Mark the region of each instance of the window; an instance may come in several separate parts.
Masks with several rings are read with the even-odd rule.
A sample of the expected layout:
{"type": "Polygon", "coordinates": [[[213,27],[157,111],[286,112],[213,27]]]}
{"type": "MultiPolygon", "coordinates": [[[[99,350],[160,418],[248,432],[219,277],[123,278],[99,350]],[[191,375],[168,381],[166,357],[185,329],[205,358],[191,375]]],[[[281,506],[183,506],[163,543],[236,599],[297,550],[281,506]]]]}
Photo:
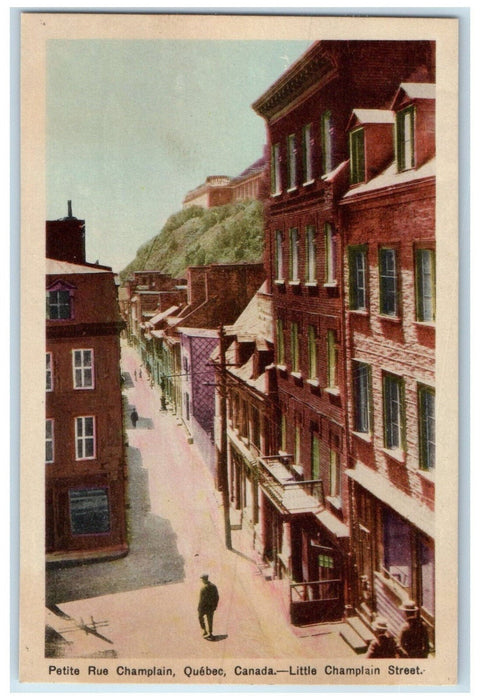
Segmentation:
{"type": "Polygon", "coordinates": [[[69,489],[69,496],[70,518],[71,530],[73,535],[84,535],[108,533],[110,530],[110,517],[108,491],[105,487],[79,490],[69,489]]]}
{"type": "Polygon", "coordinates": [[[316,234],[314,226],[307,226],[306,233],[306,279],[307,283],[312,283],[316,282],[316,234]]]}
{"type": "Polygon", "coordinates": [[[391,578],[397,581],[405,588],[409,588],[412,584],[412,565],[411,536],[410,527],[407,522],[402,519],[392,511],[388,509],[384,509],[383,514],[383,528],[384,568],[391,578]]]}
{"type": "Polygon", "coordinates": [[[276,323],[277,347],[277,364],[281,365],[285,365],[285,349],[284,328],[283,319],[277,319],[276,323]]]}
{"type": "Polygon", "coordinates": [[[435,466],[435,393],[434,389],[422,385],[418,390],[419,428],[419,467],[426,470],[432,470],[435,466]]]}
{"type": "Polygon", "coordinates": [[[52,357],[52,353],[48,352],[46,354],[46,391],[53,391],[53,370],[52,357]]]}
{"type": "Polygon", "coordinates": [[[331,113],[328,111],[322,115],[321,122],[322,148],[322,168],[324,174],[331,172],[333,168],[332,141],[332,132],[331,113]]]}
{"type": "Polygon", "coordinates": [[[71,319],[71,296],[70,291],[66,290],[59,289],[47,292],[47,318],[51,320],[67,319],[71,319]]]}
{"type": "Polygon", "coordinates": [[[297,172],[296,153],[296,139],[295,134],[290,134],[287,139],[287,185],[288,189],[294,189],[297,185],[297,172]]]}
{"type": "Polygon", "coordinates": [[[340,498],[340,472],[339,467],[340,463],[339,456],[338,452],[330,448],[329,457],[329,472],[330,494],[330,498],[340,498]]]}
{"type": "Polygon", "coordinates": [[[380,251],[380,259],[379,263],[380,275],[380,313],[384,315],[393,316],[398,316],[398,296],[397,281],[396,258],[396,251],[393,249],[382,248],[380,251]]]}
{"type": "Polygon", "coordinates": [[[320,480],[320,441],[318,433],[311,433],[311,480],[320,480]]]}
{"type": "Polygon", "coordinates": [[[404,443],[404,435],[403,382],[401,378],[391,375],[385,375],[383,379],[384,403],[384,437],[385,447],[389,449],[403,449],[404,443]]]}
{"type": "Polygon", "coordinates": [[[412,106],[396,114],[397,157],[398,170],[402,171],[410,169],[415,166],[414,137],[414,120],[415,112],[412,106]]]}
{"type": "Polygon", "coordinates": [[[45,463],[52,463],[54,460],[54,423],[53,419],[46,419],[45,450],[45,463]]]}
{"type": "Polygon", "coordinates": [[[95,418],[92,416],[84,416],[75,418],[75,433],[76,455],[76,460],[95,459],[95,418]]]}
{"type": "Polygon", "coordinates": [[[310,124],[304,126],[302,134],[302,143],[303,165],[303,180],[304,184],[311,182],[313,178],[312,157],[312,144],[311,139],[312,125],[310,124]]]}
{"type": "Polygon", "coordinates": [[[416,306],[416,320],[426,322],[435,321],[435,254],[433,250],[425,249],[418,249],[415,256],[416,286],[417,301],[416,306]]]}
{"type": "Polygon", "coordinates": [[[325,280],[326,284],[336,284],[336,241],[331,224],[327,223],[325,225],[325,280]]]}
{"type": "Polygon", "coordinates": [[[349,291],[350,309],[355,310],[367,310],[367,254],[365,248],[352,247],[349,251],[349,278],[350,282],[349,291]]]}
{"type": "Polygon", "coordinates": [[[366,364],[358,362],[353,362],[353,382],[354,404],[354,430],[359,433],[369,433],[371,420],[370,385],[370,367],[366,364]]]}
{"type": "Polygon", "coordinates": [[[299,244],[298,229],[293,227],[290,231],[290,258],[289,279],[292,281],[299,281],[299,244]]]}
{"type": "Polygon", "coordinates": [[[75,389],[90,389],[94,388],[93,359],[93,351],[89,349],[76,349],[72,351],[73,373],[73,381],[75,389]]]}
{"type": "Polygon", "coordinates": [[[292,321],[291,326],[291,372],[299,372],[299,342],[298,323],[292,321]]]}
{"type": "Polygon", "coordinates": [[[316,337],[316,333],[315,326],[309,325],[307,330],[308,342],[308,373],[309,379],[315,379],[317,376],[317,354],[316,337]]]}
{"type": "Polygon", "coordinates": [[[365,181],[365,165],[364,142],[364,129],[358,129],[350,133],[350,179],[352,184],[357,184],[365,181]]]}
{"type": "Polygon", "coordinates": [[[280,144],[273,144],[271,151],[271,193],[275,195],[281,193],[281,184],[280,161],[280,144]]]}
{"type": "Polygon", "coordinates": [[[275,280],[283,280],[284,275],[283,256],[283,235],[281,231],[277,230],[275,233],[275,258],[274,262],[275,268],[275,280]]]}
{"type": "Polygon", "coordinates": [[[335,335],[335,331],[331,330],[327,330],[327,386],[330,388],[337,388],[337,351],[335,335]]]}

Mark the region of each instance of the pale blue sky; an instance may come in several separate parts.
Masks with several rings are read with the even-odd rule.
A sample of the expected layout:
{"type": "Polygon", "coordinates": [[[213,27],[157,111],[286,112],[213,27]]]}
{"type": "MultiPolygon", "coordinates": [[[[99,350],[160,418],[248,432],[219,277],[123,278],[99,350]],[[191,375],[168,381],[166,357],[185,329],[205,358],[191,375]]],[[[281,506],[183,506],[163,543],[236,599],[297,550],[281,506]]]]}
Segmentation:
{"type": "Polygon", "coordinates": [[[119,271],[134,258],[137,248],[157,234],[169,215],[181,209],[184,195],[213,174],[236,175],[260,157],[266,140],[265,123],[251,108],[251,104],[307,49],[311,42],[293,41],[50,40],[47,49],[47,219],[57,219],[67,215],[67,201],[72,199],[73,215],[86,220],[87,260],[97,260],[119,271]]]}

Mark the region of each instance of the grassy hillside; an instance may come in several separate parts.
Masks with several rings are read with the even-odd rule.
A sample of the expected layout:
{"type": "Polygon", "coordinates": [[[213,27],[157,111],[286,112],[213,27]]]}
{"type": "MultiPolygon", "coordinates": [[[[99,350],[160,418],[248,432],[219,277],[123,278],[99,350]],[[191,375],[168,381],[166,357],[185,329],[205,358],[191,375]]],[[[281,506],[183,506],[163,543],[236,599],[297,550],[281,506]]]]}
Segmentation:
{"type": "Polygon", "coordinates": [[[120,274],[122,280],[135,270],[153,269],[165,272],[177,277],[183,276],[187,267],[191,265],[202,265],[211,263],[252,262],[261,262],[263,253],[263,205],[254,199],[244,202],[206,209],[196,206],[189,207],[174,214],[169,218],[159,234],[139,248],[135,258],[120,274]]]}

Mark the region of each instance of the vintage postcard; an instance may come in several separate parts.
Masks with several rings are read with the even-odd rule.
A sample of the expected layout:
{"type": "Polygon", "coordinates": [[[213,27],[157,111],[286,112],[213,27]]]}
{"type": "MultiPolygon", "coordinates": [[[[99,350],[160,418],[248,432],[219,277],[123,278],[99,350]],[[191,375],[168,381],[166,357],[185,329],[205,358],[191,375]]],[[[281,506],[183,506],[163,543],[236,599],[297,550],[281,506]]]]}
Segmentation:
{"type": "Polygon", "coordinates": [[[307,688],[350,686],[454,686],[457,682],[458,262],[458,19],[34,12],[21,14],[21,488],[19,682],[148,686],[283,686],[307,688]]]}

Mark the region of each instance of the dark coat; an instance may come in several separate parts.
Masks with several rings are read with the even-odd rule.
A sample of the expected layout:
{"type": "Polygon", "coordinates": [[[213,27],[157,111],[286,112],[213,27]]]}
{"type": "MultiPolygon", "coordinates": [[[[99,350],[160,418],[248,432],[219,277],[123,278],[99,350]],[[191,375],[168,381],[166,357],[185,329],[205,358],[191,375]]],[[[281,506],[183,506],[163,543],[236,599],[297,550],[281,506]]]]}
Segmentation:
{"type": "Polygon", "coordinates": [[[429,641],[427,628],[425,624],[419,617],[415,619],[408,620],[401,629],[399,640],[402,650],[407,658],[427,658],[429,651],[429,641]]]}
{"type": "Polygon", "coordinates": [[[200,589],[200,596],[198,606],[198,613],[206,613],[215,611],[217,607],[219,599],[218,589],[214,584],[209,581],[200,589]]]}
{"type": "Polygon", "coordinates": [[[398,658],[400,655],[400,651],[394,638],[388,634],[386,635],[382,635],[371,641],[366,657],[369,658],[398,658]]]}

